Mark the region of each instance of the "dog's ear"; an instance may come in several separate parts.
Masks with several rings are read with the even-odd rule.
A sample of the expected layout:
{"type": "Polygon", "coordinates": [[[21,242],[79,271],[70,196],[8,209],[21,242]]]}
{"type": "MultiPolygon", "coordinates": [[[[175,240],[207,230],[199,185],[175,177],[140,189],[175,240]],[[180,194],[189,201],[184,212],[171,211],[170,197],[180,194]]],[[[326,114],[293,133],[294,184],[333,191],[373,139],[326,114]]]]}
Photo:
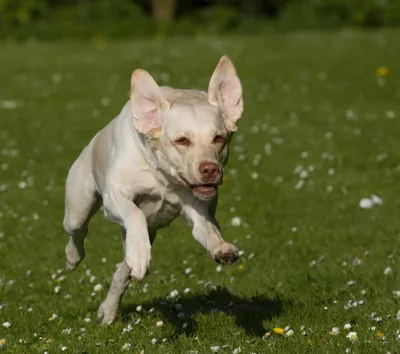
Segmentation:
{"type": "Polygon", "coordinates": [[[211,104],[219,108],[227,128],[233,132],[237,130],[237,121],[241,118],[243,111],[242,86],[240,80],[237,75],[236,70],[232,62],[228,56],[223,56],[220,60],[210,80],[208,91],[208,99],[211,104]]]}
{"type": "Polygon", "coordinates": [[[130,102],[133,121],[136,128],[142,134],[147,135],[153,131],[161,129],[161,118],[163,110],[169,108],[170,105],[162,94],[159,87],[151,75],[146,70],[138,69],[132,73],[131,82],[131,87],[130,102]]]}

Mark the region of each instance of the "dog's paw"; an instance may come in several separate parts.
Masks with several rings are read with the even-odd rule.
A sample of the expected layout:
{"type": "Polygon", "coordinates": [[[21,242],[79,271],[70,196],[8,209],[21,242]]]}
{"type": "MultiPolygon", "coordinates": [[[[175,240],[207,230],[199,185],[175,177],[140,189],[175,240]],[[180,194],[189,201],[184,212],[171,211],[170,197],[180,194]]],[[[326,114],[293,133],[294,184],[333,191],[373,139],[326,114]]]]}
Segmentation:
{"type": "Polygon", "coordinates": [[[74,243],[70,241],[67,245],[65,249],[66,259],[66,271],[71,272],[76,269],[76,268],[83,259],[85,256],[85,252],[83,248],[82,249],[78,249],[74,244],[74,243]]]}
{"type": "Polygon", "coordinates": [[[100,321],[102,325],[109,325],[113,323],[118,315],[119,303],[110,304],[106,299],[100,306],[97,313],[97,317],[99,321],[100,321]]]}
{"type": "Polygon", "coordinates": [[[233,263],[237,261],[239,257],[239,255],[237,247],[229,243],[226,243],[226,242],[221,244],[216,247],[210,252],[210,256],[217,262],[223,264],[228,264],[233,263]]]}
{"type": "Polygon", "coordinates": [[[150,265],[151,257],[151,247],[150,243],[146,244],[136,244],[131,247],[127,246],[126,250],[126,254],[125,261],[130,271],[130,275],[133,279],[141,281],[146,275],[150,265]]]}

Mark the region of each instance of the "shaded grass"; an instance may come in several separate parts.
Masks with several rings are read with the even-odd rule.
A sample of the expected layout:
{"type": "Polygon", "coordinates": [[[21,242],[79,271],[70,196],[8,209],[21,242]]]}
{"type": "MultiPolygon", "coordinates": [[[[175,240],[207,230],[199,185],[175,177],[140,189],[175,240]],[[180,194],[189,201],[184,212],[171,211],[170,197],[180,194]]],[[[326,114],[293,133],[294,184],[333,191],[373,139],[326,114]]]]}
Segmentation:
{"type": "Polygon", "coordinates": [[[400,308],[391,291],[400,289],[397,256],[399,244],[398,198],[400,113],[399,31],[365,32],[346,31],[327,34],[302,33],[267,37],[237,37],[138,42],[94,43],[63,42],[56,44],[31,43],[27,45],[3,44],[0,59],[0,101],[17,101],[15,109],[0,108],[1,132],[0,209],[0,302],[9,304],[0,311],[1,322],[11,321],[11,328],[0,327],[0,338],[6,338],[5,352],[59,352],[61,344],[68,347],[67,352],[119,352],[122,345],[128,341],[133,352],[164,353],[211,352],[210,346],[228,346],[219,350],[228,353],[241,346],[244,353],[340,353],[350,346],[353,353],[376,353],[397,352],[396,332],[400,327],[396,314],[400,308]],[[153,248],[151,272],[142,284],[131,284],[124,298],[122,315],[112,327],[102,328],[95,322],[95,312],[106,291],[116,263],[122,259],[122,249],[118,227],[105,221],[100,214],[93,219],[87,241],[87,257],[79,270],[58,282],[64,266],[64,249],[67,239],[62,229],[64,182],[69,167],[90,138],[120,111],[128,96],[130,73],[137,67],[147,68],[160,83],[178,87],[207,87],[209,77],[220,56],[227,52],[234,60],[244,85],[245,115],[235,137],[217,214],[226,239],[235,241],[244,252],[239,263],[216,272],[216,266],[191,237],[189,228],[179,219],[160,233],[153,248]],[[277,326],[290,326],[296,333],[291,337],[272,336],[266,341],[261,335],[277,326]],[[369,210],[359,209],[359,199],[376,194],[384,200],[383,205],[369,210]],[[349,321],[358,334],[359,342],[351,345],[342,326],[349,321]],[[382,65],[389,67],[389,77],[378,81],[375,70],[382,65]],[[309,172],[302,187],[296,190],[300,178],[296,166],[309,172]],[[349,301],[365,301],[362,305],[344,310],[349,301]],[[334,325],[342,328],[339,337],[328,334],[334,325]],[[233,227],[230,222],[235,215],[241,218],[241,227],[233,227]],[[386,341],[380,340],[371,325],[385,334],[386,341]],[[178,300],[167,299],[175,288],[179,293],[178,300]],[[134,326],[130,333],[121,333],[129,322],[134,326]],[[383,320],[379,322],[370,320],[371,311],[383,320]],[[95,284],[103,284],[103,291],[92,292],[95,284]],[[186,315],[180,315],[175,303],[181,304],[186,315]],[[393,274],[384,277],[385,267],[391,267],[393,274]],[[60,316],[53,321],[47,320],[54,312],[60,316]],[[164,327],[156,327],[157,320],[164,320],[164,327]],[[71,328],[71,334],[61,334],[64,328],[71,328]],[[54,291],[57,284],[61,286],[59,294],[54,291]]]}

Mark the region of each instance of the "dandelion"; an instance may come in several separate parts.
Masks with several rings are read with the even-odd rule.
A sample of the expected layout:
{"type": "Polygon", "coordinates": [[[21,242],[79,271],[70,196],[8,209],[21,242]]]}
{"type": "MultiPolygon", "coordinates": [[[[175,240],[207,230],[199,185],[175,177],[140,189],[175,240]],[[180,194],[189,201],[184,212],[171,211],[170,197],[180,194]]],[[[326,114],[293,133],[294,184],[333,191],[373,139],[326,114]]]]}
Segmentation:
{"type": "Polygon", "coordinates": [[[331,331],[330,332],[331,335],[338,335],[340,333],[340,329],[337,327],[333,327],[331,331]]]}
{"type": "Polygon", "coordinates": [[[378,77],[386,77],[388,76],[389,70],[388,68],[384,66],[381,66],[377,68],[376,73],[378,77]]]}
{"type": "Polygon", "coordinates": [[[273,330],[275,331],[273,332],[279,335],[283,335],[284,331],[285,330],[279,327],[275,327],[273,330]]]}
{"type": "Polygon", "coordinates": [[[346,335],[346,339],[347,338],[352,342],[356,342],[358,339],[357,333],[355,332],[350,332],[346,335]]]}
{"type": "Polygon", "coordinates": [[[0,340],[0,348],[4,347],[6,344],[6,340],[7,339],[3,338],[1,339],[0,340]]]}
{"type": "Polygon", "coordinates": [[[239,270],[243,270],[244,269],[244,265],[239,265],[238,268],[239,270]]]}
{"type": "Polygon", "coordinates": [[[381,340],[385,340],[386,338],[383,333],[384,332],[378,331],[377,333],[377,337],[381,340]]]}

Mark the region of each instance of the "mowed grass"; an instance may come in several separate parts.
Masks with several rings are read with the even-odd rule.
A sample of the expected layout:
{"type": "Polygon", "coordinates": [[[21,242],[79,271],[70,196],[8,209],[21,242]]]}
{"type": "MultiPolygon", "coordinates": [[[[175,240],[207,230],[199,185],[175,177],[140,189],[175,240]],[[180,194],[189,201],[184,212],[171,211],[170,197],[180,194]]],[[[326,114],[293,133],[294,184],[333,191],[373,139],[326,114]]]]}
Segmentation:
{"type": "Polygon", "coordinates": [[[400,138],[400,30],[378,32],[358,32],[348,31],[320,34],[302,33],[261,37],[239,37],[111,42],[75,42],[14,44],[1,43],[0,70],[0,338],[5,353],[114,353],[130,346],[129,352],[164,353],[233,353],[332,353],[379,353],[398,353],[400,321],[396,317],[400,304],[393,291],[400,290],[399,250],[400,238],[400,138]],[[122,314],[112,326],[102,327],[96,322],[96,310],[106,294],[116,264],[122,260],[122,246],[119,227],[106,221],[100,212],[92,221],[86,243],[87,257],[75,272],[65,275],[64,247],[68,240],[62,228],[65,180],[69,167],[94,134],[118,114],[128,97],[131,71],[139,67],[149,70],[160,83],[183,88],[207,88],[209,78],[222,54],[229,54],[236,65],[244,87],[245,113],[235,136],[217,213],[226,240],[235,242],[243,252],[239,263],[219,269],[192,237],[190,228],[181,219],[160,231],[154,246],[150,273],[143,283],[132,282],[122,302],[122,314]],[[384,203],[367,210],[359,207],[360,199],[379,196],[384,203]],[[295,332],[292,336],[264,333],[288,326],[295,332]],[[378,79],[376,71],[381,65],[389,69],[388,77],[378,79]],[[351,331],[357,332],[358,340],[353,344],[346,336],[351,331]],[[333,326],[341,328],[338,335],[329,334],[333,326]],[[170,298],[172,290],[178,290],[178,296],[170,298]],[[349,331],[342,327],[347,323],[352,325],[349,331]]]}

